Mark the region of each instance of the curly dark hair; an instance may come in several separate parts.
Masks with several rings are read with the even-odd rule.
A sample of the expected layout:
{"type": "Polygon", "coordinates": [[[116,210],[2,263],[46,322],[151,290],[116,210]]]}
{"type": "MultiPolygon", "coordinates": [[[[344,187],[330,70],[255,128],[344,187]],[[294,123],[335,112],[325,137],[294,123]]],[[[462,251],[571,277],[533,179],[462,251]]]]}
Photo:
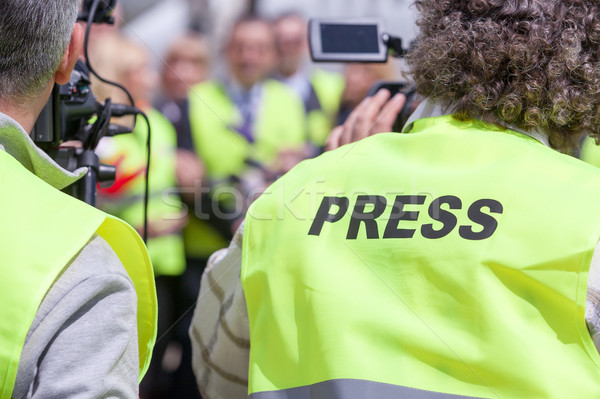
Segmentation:
{"type": "Polygon", "coordinates": [[[547,132],[552,147],[564,151],[575,147],[583,132],[600,140],[600,2],[589,0],[416,0],[415,4],[420,13],[418,24],[421,31],[414,49],[408,56],[408,62],[420,93],[442,103],[456,106],[456,116],[460,119],[475,117],[491,122],[514,126],[523,130],[538,129],[547,132]]]}

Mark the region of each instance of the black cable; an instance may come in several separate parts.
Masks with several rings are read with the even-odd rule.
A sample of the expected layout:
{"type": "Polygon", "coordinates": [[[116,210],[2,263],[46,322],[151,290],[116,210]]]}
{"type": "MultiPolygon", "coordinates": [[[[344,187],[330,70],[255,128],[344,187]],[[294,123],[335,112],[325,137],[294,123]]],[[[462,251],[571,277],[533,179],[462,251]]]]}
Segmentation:
{"type": "MultiPolygon", "coordinates": [[[[117,87],[123,91],[127,96],[129,100],[131,105],[134,106],[134,100],[128,90],[123,86],[115,82],[106,79],[98,75],[98,74],[91,66],[89,57],[88,52],[88,45],[91,29],[96,12],[98,7],[101,0],[95,0],[90,8],[89,14],[87,22],[86,31],[84,41],[84,52],[86,65],[90,72],[95,76],[102,82],[117,87]]],[[[134,121],[134,128],[135,126],[135,119],[134,121]]]]}
{"type": "Polygon", "coordinates": [[[148,116],[144,112],[139,109],[138,115],[142,116],[146,123],[148,130],[146,146],[147,146],[147,164],[145,178],[144,210],[144,216],[143,239],[147,245],[148,233],[148,215],[149,193],[149,175],[150,171],[151,149],[151,128],[148,116]]]}
{"type": "MultiPolygon", "coordinates": [[[[124,86],[116,82],[111,81],[102,77],[95,71],[91,65],[88,50],[89,37],[94,18],[101,0],[94,0],[90,8],[89,12],[84,40],[84,53],[86,65],[91,74],[92,74],[102,82],[120,88],[126,95],[130,102],[131,106],[135,108],[135,103],[133,97],[124,86]]],[[[147,245],[148,233],[148,214],[149,192],[149,180],[151,152],[151,129],[149,119],[144,112],[136,108],[137,114],[142,116],[144,119],[148,128],[147,143],[147,164],[145,178],[144,203],[143,239],[145,244],[147,245]]],[[[133,131],[135,129],[137,117],[135,117],[132,129],[133,131]]]]}

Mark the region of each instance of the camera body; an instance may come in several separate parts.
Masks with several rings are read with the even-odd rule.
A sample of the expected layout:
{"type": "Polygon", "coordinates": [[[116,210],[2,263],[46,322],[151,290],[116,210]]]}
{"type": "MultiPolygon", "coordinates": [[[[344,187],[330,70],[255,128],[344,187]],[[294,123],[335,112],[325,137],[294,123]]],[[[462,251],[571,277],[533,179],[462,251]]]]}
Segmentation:
{"type": "MultiPolygon", "coordinates": [[[[405,55],[406,51],[403,47],[401,39],[385,33],[382,18],[355,18],[347,19],[325,18],[317,18],[309,20],[309,46],[312,60],[316,62],[361,62],[386,63],[389,56],[400,57],[405,55]]],[[[414,86],[406,82],[379,81],[372,86],[367,95],[371,96],[383,88],[389,90],[392,96],[397,93],[403,93],[406,97],[406,103],[394,124],[394,131],[400,131],[410,115],[415,97],[414,86]]]]}
{"type": "Polygon", "coordinates": [[[383,20],[375,18],[366,18],[338,19],[321,18],[310,20],[308,29],[309,35],[309,45],[312,59],[316,62],[386,62],[388,57],[388,49],[384,41],[385,37],[383,31],[383,20]]]}
{"type": "MultiPolygon", "coordinates": [[[[98,102],[91,89],[90,71],[95,74],[88,63],[78,60],[75,66],[69,82],[64,85],[55,85],[49,99],[38,118],[31,133],[32,140],[64,169],[71,171],[87,166],[88,171],[79,181],[63,190],[69,194],[76,197],[93,206],[95,205],[97,183],[108,182],[115,179],[116,169],[112,166],[100,164],[95,150],[101,137],[132,132],[132,128],[110,124],[111,117],[135,114],[139,112],[133,105],[112,104],[109,98],[102,103],[98,102]],[[78,145],[68,146],[63,143],[77,141],[78,145]]],[[[78,21],[86,21],[85,53],[87,59],[87,44],[92,23],[115,23],[112,14],[117,0],[84,0],[83,5],[78,17],[78,21]]]]}
{"type": "Polygon", "coordinates": [[[56,148],[65,141],[76,140],[83,141],[89,120],[99,111],[99,105],[91,89],[89,73],[83,62],[78,61],[71,75],[70,81],[64,85],[55,85],[50,98],[41,113],[32,131],[32,139],[38,147],[47,150],[56,148]]]}

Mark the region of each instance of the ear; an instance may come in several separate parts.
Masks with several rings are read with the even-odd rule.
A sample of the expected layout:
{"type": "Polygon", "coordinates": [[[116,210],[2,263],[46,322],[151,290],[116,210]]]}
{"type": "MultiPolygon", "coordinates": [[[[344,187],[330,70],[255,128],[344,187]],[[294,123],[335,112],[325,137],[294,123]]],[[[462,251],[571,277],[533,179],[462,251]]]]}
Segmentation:
{"type": "Polygon", "coordinates": [[[54,78],[55,82],[59,84],[65,84],[69,82],[71,75],[71,73],[79,56],[83,42],[83,28],[80,23],[76,23],[71,36],[69,44],[64,54],[58,69],[55,73],[54,78]]]}

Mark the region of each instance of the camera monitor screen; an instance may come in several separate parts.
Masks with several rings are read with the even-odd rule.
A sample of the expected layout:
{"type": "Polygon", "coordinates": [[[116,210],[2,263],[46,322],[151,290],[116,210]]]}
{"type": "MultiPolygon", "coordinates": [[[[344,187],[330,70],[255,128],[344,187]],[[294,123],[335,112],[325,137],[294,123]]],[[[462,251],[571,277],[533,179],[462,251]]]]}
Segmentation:
{"type": "Polygon", "coordinates": [[[312,19],[309,23],[309,36],[311,55],[314,61],[339,62],[385,62],[387,58],[387,49],[382,40],[382,23],[381,19],[364,18],[351,20],[319,19],[312,19]]]}

